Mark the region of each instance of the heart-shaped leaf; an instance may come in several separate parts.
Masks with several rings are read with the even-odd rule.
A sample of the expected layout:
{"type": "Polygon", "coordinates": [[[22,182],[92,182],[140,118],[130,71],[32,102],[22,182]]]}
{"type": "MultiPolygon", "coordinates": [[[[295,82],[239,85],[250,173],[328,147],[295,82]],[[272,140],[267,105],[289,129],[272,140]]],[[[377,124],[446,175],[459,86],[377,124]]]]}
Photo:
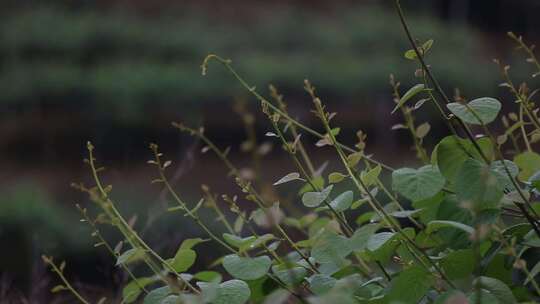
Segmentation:
{"type": "Polygon", "coordinates": [[[333,185],[331,185],[319,192],[308,192],[304,193],[302,197],[302,201],[305,206],[313,208],[319,206],[329,195],[333,187],[333,185]]]}
{"type": "Polygon", "coordinates": [[[412,201],[417,201],[426,199],[434,196],[444,187],[445,179],[439,171],[438,168],[432,165],[427,165],[418,169],[404,168],[396,170],[392,173],[392,182],[393,188],[405,197],[412,201]]]}
{"type": "Polygon", "coordinates": [[[460,103],[456,102],[447,104],[447,108],[455,115],[462,120],[467,123],[476,125],[487,124],[495,120],[497,116],[501,109],[501,103],[497,100],[493,98],[487,97],[471,100],[467,105],[460,103]]]}
{"type": "Polygon", "coordinates": [[[311,256],[316,259],[320,263],[331,263],[340,264],[343,259],[352,251],[348,243],[348,239],[345,237],[329,231],[326,231],[320,236],[316,239],[313,245],[311,252],[311,256]]]}
{"type": "Polygon", "coordinates": [[[377,224],[367,224],[357,229],[354,233],[349,240],[350,242],[349,243],[352,250],[356,251],[360,251],[365,249],[367,245],[369,238],[379,229],[379,225],[377,224]]]}
{"type": "Polygon", "coordinates": [[[540,170],[540,155],[534,152],[527,151],[515,156],[514,161],[521,171],[518,178],[522,181],[526,181],[536,172],[540,170]]]}
{"type": "Polygon", "coordinates": [[[393,238],[395,234],[391,232],[382,232],[380,233],[374,234],[370,236],[367,242],[366,247],[369,251],[376,251],[388,242],[393,238]]]}
{"type": "Polygon", "coordinates": [[[474,159],[469,159],[464,162],[456,177],[455,186],[455,190],[458,198],[464,203],[468,203],[478,210],[498,207],[500,201],[503,195],[502,188],[498,181],[497,174],[492,171],[490,167],[479,161],[474,159]]]}
{"type": "Polygon", "coordinates": [[[401,272],[396,278],[392,280],[392,283],[387,295],[385,297],[385,303],[418,303],[423,298],[435,281],[430,272],[418,266],[413,266],[401,272]]]}
{"type": "Polygon", "coordinates": [[[466,278],[467,276],[471,275],[475,268],[475,258],[474,253],[472,249],[464,249],[451,252],[440,262],[441,266],[449,279],[453,280],[466,278]]]}
{"type": "Polygon", "coordinates": [[[227,272],[236,278],[243,280],[255,280],[260,278],[266,275],[272,263],[271,260],[268,256],[261,256],[252,258],[248,257],[241,257],[235,254],[231,254],[224,257],[223,262],[223,266],[227,272]]]}
{"type": "Polygon", "coordinates": [[[517,303],[517,302],[510,288],[504,283],[497,279],[489,277],[481,276],[476,279],[473,283],[473,286],[477,286],[488,291],[492,295],[501,303],[510,304],[517,303]]]}
{"type": "Polygon", "coordinates": [[[335,211],[340,212],[347,210],[351,205],[353,201],[354,197],[352,191],[346,191],[339,195],[333,200],[331,201],[330,205],[335,211]]]}
{"type": "Polygon", "coordinates": [[[160,304],[168,295],[172,293],[172,292],[169,286],[166,286],[154,289],[147,294],[144,299],[143,304],[160,304]]]}
{"type": "MultiPolygon", "coordinates": [[[[447,136],[439,142],[439,143],[436,147],[432,157],[437,165],[442,174],[448,181],[453,182],[457,173],[465,161],[471,157],[482,161],[483,159],[473,144],[473,143],[468,140],[460,138],[456,136],[447,136]]],[[[489,159],[491,159],[493,155],[493,145],[489,138],[484,137],[476,140],[476,142],[485,156],[489,159]]]]}
{"type": "Polygon", "coordinates": [[[247,283],[243,281],[239,280],[229,280],[218,285],[211,283],[205,283],[199,282],[198,284],[202,291],[203,299],[205,299],[205,303],[209,302],[213,304],[243,304],[247,302],[251,296],[251,292],[249,287],[247,283]]]}
{"type": "Polygon", "coordinates": [[[336,283],[336,279],[330,276],[322,274],[316,274],[306,279],[310,285],[310,289],[317,295],[320,295],[326,293],[333,288],[336,283]]]}

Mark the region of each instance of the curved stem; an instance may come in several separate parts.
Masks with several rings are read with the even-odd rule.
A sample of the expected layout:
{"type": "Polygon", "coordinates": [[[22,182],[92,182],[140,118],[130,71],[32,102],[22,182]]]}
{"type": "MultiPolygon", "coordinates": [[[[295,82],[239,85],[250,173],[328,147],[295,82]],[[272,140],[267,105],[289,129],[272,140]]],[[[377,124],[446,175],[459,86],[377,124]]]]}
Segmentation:
{"type": "Polygon", "coordinates": [[[88,301],[78,292],[76,290],[67,279],[64,275],[63,272],[63,264],[59,267],[55,264],[52,258],[53,257],[48,257],[44,255],[42,255],[42,260],[51,267],[53,272],[57,274],[57,275],[63,283],[66,289],[67,288],[81,303],[86,304],[90,304],[90,302],[88,301]]]}
{"type": "MultiPolygon", "coordinates": [[[[250,86],[236,71],[231,65],[231,60],[223,58],[215,54],[211,54],[206,57],[201,66],[202,68],[202,74],[206,75],[208,63],[211,59],[215,59],[226,67],[229,72],[239,81],[241,85],[257,99],[261,102],[267,103],[270,108],[295,125],[310,134],[319,138],[324,138],[324,134],[322,134],[294,119],[277,107],[271,103],[257,92],[254,87],[250,86]]],[[[393,168],[370,157],[363,155],[367,160],[377,165],[379,165],[383,168],[390,171],[394,171],[393,168]]],[[[338,142],[337,144],[345,150],[349,152],[357,152],[356,150],[350,147],[338,142]]]]}
{"type": "Polygon", "coordinates": [[[110,208],[114,217],[119,223],[118,227],[123,229],[126,237],[129,240],[133,239],[152,256],[163,265],[167,267],[169,271],[173,273],[180,281],[192,291],[199,294],[201,292],[183,278],[180,275],[173,267],[152,249],[144,242],[125,220],[118,210],[113,202],[109,197],[107,192],[103,186],[99,177],[95,164],[95,159],[93,155],[94,146],[88,141],[87,146],[89,154],[89,162],[94,180],[99,191],[102,197],[107,203],[106,209],[110,208]]]}

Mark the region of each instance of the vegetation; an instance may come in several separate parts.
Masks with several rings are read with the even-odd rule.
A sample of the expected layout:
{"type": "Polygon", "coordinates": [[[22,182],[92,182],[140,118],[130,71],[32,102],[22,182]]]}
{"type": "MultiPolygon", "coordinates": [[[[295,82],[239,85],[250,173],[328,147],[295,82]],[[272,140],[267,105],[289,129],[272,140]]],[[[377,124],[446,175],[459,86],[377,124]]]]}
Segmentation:
{"type": "MultiPolygon", "coordinates": [[[[385,80],[389,73],[405,76],[412,66],[395,55],[396,50],[406,48],[406,42],[397,30],[391,14],[384,7],[364,4],[353,9],[336,9],[337,18],[329,18],[312,11],[284,7],[270,16],[257,12],[257,22],[238,20],[221,19],[190,10],[175,17],[153,19],[112,12],[107,14],[89,10],[78,11],[46,6],[26,11],[22,10],[6,15],[0,22],[0,52],[2,56],[2,70],[0,74],[0,101],[25,108],[40,103],[86,108],[91,114],[93,109],[101,115],[106,112],[128,120],[143,120],[147,110],[161,105],[184,110],[186,105],[206,101],[222,101],[241,94],[226,74],[216,71],[204,80],[193,76],[197,71],[200,58],[209,52],[228,55],[239,62],[238,69],[248,75],[254,84],[261,87],[269,82],[274,82],[283,91],[300,95],[299,81],[309,75],[313,82],[325,84],[324,90],[338,100],[369,101],[366,97],[387,91],[385,80]]],[[[445,74],[444,84],[459,86],[464,89],[492,90],[497,78],[486,69],[469,70],[470,65],[490,63],[487,59],[484,63],[477,33],[458,26],[449,27],[429,17],[418,17],[413,24],[419,31],[419,37],[432,37],[440,43],[439,52],[432,54],[438,63],[436,69],[445,74]],[[468,76],[477,79],[474,83],[465,81],[468,76]]]]}
{"type": "MultiPolygon", "coordinates": [[[[193,128],[180,123],[173,123],[174,127],[199,139],[204,145],[203,152],[211,152],[221,159],[241,191],[241,195],[225,194],[221,198],[229,208],[224,210],[217,197],[207,186],[203,186],[203,197],[196,205],[186,202],[170,181],[168,170],[172,164],[155,144],[149,145],[153,158],[147,162],[156,169],[156,177],[152,182],[166,189],[174,204],[168,211],[179,212],[206,232],[206,238],[185,238],[174,254],[163,256],[148,245],[137,232],[133,221],[126,220],[111,197],[112,187],[102,181],[103,168],[95,156],[95,148],[89,141],[87,160],[93,180],[91,187],[78,182],[72,186],[86,193],[100,212],[95,216],[84,207],[79,206],[83,222],[91,227],[97,246],[105,248],[131,279],[122,290],[123,302],[164,303],[446,303],[531,303],[539,300],[540,290],[536,277],[540,270],[537,253],[540,246],[540,203],[536,201],[540,185],[540,155],[532,148],[540,138],[538,110],[532,100],[536,93],[524,84],[517,85],[511,80],[509,67],[499,62],[504,80],[501,85],[514,94],[514,102],[504,102],[513,112],[501,115],[502,103],[495,98],[483,97],[467,100],[457,92],[451,100],[442,88],[426,59],[436,46],[431,39],[418,44],[410,32],[397,0],[396,7],[411,48],[404,56],[418,66],[415,74],[417,83],[403,93],[397,80],[390,76],[396,109],[403,115],[404,123],[393,127],[410,132],[420,165],[415,168],[392,168],[375,160],[367,151],[367,136],[359,130],[357,143],[352,148],[338,141],[340,129],[334,125],[339,116],[326,106],[312,84],[306,80],[304,88],[313,103],[313,112],[319,120],[322,131],[316,131],[289,116],[285,99],[274,87],[270,87],[271,100],[264,97],[238,74],[231,61],[215,55],[209,55],[202,64],[203,75],[211,62],[220,62],[260,104],[272,129],[265,136],[278,142],[291,159],[294,170],[273,183],[274,187],[298,190],[296,199],[306,207],[298,212],[297,204],[285,205],[265,192],[265,183],[237,167],[228,159],[228,149],[220,149],[206,136],[202,127],[193,128]],[[435,108],[447,127],[449,135],[441,139],[431,152],[423,143],[430,130],[429,123],[417,124],[413,115],[428,106],[435,108]],[[306,150],[308,136],[317,138],[316,147],[334,152],[341,171],[328,172],[313,162],[306,150]],[[191,272],[198,255],[197,248],[206,242],[212,242],[227,252],[204,271],[191,272]],[[199,215],[201,208],[212,209],[226,232],[218,235],[199,215]],[[113,225],[124,239],[116,246],[100,235],[102,225],[113,225]],[[500,119],[505,130],[496,132],[492,125],[500,119]],[[391,175],[391,188],[382,178],[391,175]],[[135,269],[147,272],[145,276],[136,276],[135,269]]],[[[62,280],[52,291],[69,291],[83,303],[90,303],[64,276],[65,262],[57,264],[50,256],[43,259],[62,280]]],[[[531,48],[519,36],[508,34],[524,50],[536,76],[540,72],[540,65],[531,48]]],[[[242,146],[258,161],[263,150],[253,138],[242,146]]],[[[105,303],[108,299],[102,298],[97,303],[105,303]]]]}

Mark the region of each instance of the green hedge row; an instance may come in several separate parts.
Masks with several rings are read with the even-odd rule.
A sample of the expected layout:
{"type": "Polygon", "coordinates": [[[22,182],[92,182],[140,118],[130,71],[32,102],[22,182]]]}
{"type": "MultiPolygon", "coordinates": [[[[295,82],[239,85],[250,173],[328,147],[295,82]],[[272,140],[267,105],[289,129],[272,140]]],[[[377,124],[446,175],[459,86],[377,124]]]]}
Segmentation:
{"type": "MultiPolygon", "coordinates": [[[[2,58],[0,76],[0,102],[12,104],[29,104],[45,100],[69,103],[101,104],[117,110],[136,114],[151,103],[185,104],[211,100],[227,100],[241,91],[234,80],[221,69],[213,66],[208,78],[201,77],[199,66],[206,53],[215,52],[232,59],[239,71],[262,90],[269,81],[278,84],[285,90],[301,92],[303,79],[309,78],[327,93],[339,100],[361,100],[387,89],[388,74],[393,73],[404,79],[413,70],[412,63],[393,55],[406,49],[407,45],[392,12],[376,6],[359,6],[327,15],[294,9],[283,9],[258,16],[252,20],[219,20],[201,12],[190,11],[181,16],[156,18],[152,19],[118,14],[45,8],[9,14],[0,21],[0,53],[2,58]]],[[[493,66],[486,60],[486,67],[470,68],[482,61],[478,34],[459,26],[443,24],[433,19],[414,18],[412,24],[417,36],[423,39],[434,38],[436,51],[430,60],[445,83],[460,86],[467,90],[486,90],[498,80],[493,66]]]]}

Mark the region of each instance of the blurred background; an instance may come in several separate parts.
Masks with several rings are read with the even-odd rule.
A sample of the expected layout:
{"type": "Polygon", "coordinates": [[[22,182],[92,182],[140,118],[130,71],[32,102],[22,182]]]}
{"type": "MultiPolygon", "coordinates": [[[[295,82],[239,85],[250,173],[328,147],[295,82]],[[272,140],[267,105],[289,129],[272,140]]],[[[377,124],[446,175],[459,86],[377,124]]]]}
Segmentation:
{"type": "MultiPolygon", "coordinates": [[[[341,140],[353,144],[358,128],[368,133],[368,152],[392,165],[415,163],[408,132],[390,130],[391,126],[402,121],[400,114],[389,115],[394,105],[388,80],[391,73],[402,83],[402,93],[415,82],[415,63],[404,58],[403,53],[409,48],[391,1],[244,1],[96,0],[92,1],[42,0],[2,0],[0,7],[0,301],[16,303],[24,299],[32,303],[48,303],[54,300],[48,292],[57,280],[42,265],[40,255],[46,253],[68,261],[66,273],[87,295],[105,291],[115,296],[124,277],[114,269],[112,258],[102,248],[94,248],[90,230],[80,220],[75,203],[92,208],[86,197],[70,186],[71,181],[91,184],[88,168],[82,161],[86,154],[86,141],[91,140],[96,148],[98,161],[108,169],[102,174],[106,182],[114,185],[113,196],[128,219],[137,214],[136,227],[155,249],[171,256],[180,240],[201,234],[195,226],[180,214],[165,213],[168,199],[160,186],[149,184],[157,172],[145,162],[152,157],[147,145],[155,141],[173,164],[170,173],[178,190],[188,202],[195,204],[202,195],[200,184],[208,184],[217,195],[238,193],[224,167],[212,154],[200,154],[201,146],[192,138],[180,134],[171,127],[171,121],[183,121],[194,126],[205,125],[206,133],[221,147],[232,146],[231,159],[259,180],[274,181],[293,170],[293,164],[276,144],[263,135],[270,129],[256,102],[221,65],[211,63],[207,77],[201,76],[200,65],[208,52],[232,59],[234,67],[263,95],[268,96],[268,84],[274,84],[284,96],[294,116],[316,129],[322,129],[310,112],[311,102],[303,90],[303,79],[310,79],[331,111],[339,112],[335,121],[342,129],[341,140]],[[254,133],[264,152],[254,172],[246,131],[254,133]]],[[[540,41],[540,2],[533,0],[419,0],[402,2],[416,39],[436,41],[427,59],[448,93],[457,87],[465,97],[494,96],[509,104],[513,100],[498,85],[502,79],[492,59],[497,58],[512,66],[511,72],[516,82],[530,75],[521,53],[517,53],[505,33],[510,30],[523,35],[531,43],[540,41]]],[[[331,150],[315,149],[313,137],[305,136],[308,149],[319,165],[334,155],[331,150]]],[[[427,107],[419,114],[418,123],[428,121],[435,115],[427,107]]],[[[432,132],[436,139],[446,133],[443,126],[432,121],[432,132]]],[[[209,263],[218,255],[210,254],[199,259],[198,267],[209,263]]],[[[114,244],[118,237],[113,231],[104,231],[114,244]]],[[[69,303],[69,298],[60,296],[53,301],[69,303]]],[[[204,244],[201,248],[210,253],[212,244],[204,244]]],[[[207,219],[214,226],[212,214],[207,219]]],[[[294,203],[294,195],[287,196],[294,203]]]]}

